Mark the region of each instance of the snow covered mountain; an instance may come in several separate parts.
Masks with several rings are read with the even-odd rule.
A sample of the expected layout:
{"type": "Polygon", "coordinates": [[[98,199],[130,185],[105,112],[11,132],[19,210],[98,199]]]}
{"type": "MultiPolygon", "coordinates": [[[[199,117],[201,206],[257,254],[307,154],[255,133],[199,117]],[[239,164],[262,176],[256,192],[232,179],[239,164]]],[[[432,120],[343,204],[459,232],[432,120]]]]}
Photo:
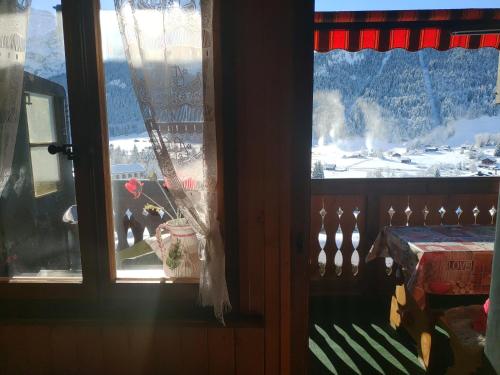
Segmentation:
{"type": "MultiPolygon", "coordinates": [[[[500,109],[494,103],[499,51],[491,49],[472,50],[455,49],[445,52],[428,50],[412,53],[400,50],[383,53],[367,50],[355,53],[339,51],[315,55],[314,86],[314,143],[357,137],[364,137],[368,146],[373,138],[383,138],[391,143],[422,137],[438,126],[446,127],[450,121],[500,115],[500,109]]],[[[103,52],[105,59],[106,92],[108,109],[108,119],[111,135],[116,136],[144,132],[144,127],[131,82],[129,70],[123,54],[123,50],[114,11],[103,11],[101,17],[103,36],[103,52]]],[[[27,46],[26,70],[66,86],[64,50],[56,13],[42,10],[31,9],[27,46]]]]}
{"type": "Polygon", "coordinates": [[[388,141],[405,140],[424,135],[434,128],[440,126],[445,126],[451,121],[464,118],[471,119],[483,116],[494,116],[500,113],[498,106],[494,105],[499,52],[493,49],[468,50],[458,49],[442,52],[428,49],[413,53],[401,50],[395,50],[384,53],[366,50],[355,53],[336,51],[323,54],[315,53],[314,89],[314,135],[316,142],[322,137],[325,144],[334,138],[377,135],[386,136],[388,141]]]}
{"type": "Polygon", "coordinates": [[[45,78],[49,78],[61,74],[65,73],[64,47],[64,43],[58,26],[56,13],[32,8],[30,11],[30,15],[28,27],[28,35],[26,49],[26,57],[25,70],[45,78]]]}

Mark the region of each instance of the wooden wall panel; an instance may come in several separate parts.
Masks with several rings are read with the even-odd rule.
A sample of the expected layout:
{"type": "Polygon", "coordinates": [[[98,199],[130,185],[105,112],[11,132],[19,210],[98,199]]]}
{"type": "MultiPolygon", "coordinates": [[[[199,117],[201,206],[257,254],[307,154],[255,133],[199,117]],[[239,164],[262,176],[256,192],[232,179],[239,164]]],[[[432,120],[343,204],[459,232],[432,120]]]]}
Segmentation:
{"type": "Polygon", "coordinates": [[[133,323],[135,324],[86,322],[82,323],[51,323],[44,324],[0,324],[0,375],[62,374],[66,375],[77,374],[165,374],[170,375],[209,374],[213,375],[246,374],[259,375],[265,373],[264,366],[265,337],[263,328],[204,327],[200,326],[184,327],[159,324],[133,323]]]}
{"type": "Polygon", "coordinates": [[[233,375],[235,370],[234,330],[231,328],[219,329],[221,328],[210,328],[207,330],[208,336],[208,355],[209,369],[208,374],[213,375],[233,375]]]}
{"type": "Polygon", "coordinates": [[[181,373],[182,366],[181,347],[181,330],[175,327],[157,326],[154,331],[153,366],[152,364],[153,373],[158,373],[163,372],[166,374],[172,374],[181,373]]]}
{"type": "Polygon", "coordinates": [[[129,333],[129,347],[130,365],[131,373],[136,374],[154,374],[153,364],[154,350],[154,327],[151,325],[142,325],[133,326],[128,329],[129,333]]]}
{"type": "Polygon", "coordinates": [[[75,366],[79,375],[90,374],[97,374],[102,371],[103,359],[103,343],[101,337],[101,331],[100,327],[93,325],[86,325],[82,326],[75,326],[75,340],[77,348],[77,360],[75,366]]]}
{"type": "Polygon", "coordinates": [[[56,326],[52,328],[50,341],[52,344],[51,356],[52,370],[52,374],[70,375],[74,375],[78,374],[78,360],[77,348],[78,350],[77,341],[78,343],[77,330],[73,326],[56,326]]]}
{"type": "Polygon", "coordinates": [[[187,375],[208,374],[208,350],[207,346],[208,342],[207,337],[207,329],[201,327],[199,328],[186,328],[182,330],[181,343],[182,373],[187,375]]]}
{"type": "Polygon", "coordinates": [[[264,336],[264,331],[260,329],[250,328],[240,328],[235,330],[235,374],[240,375],[250,375],[265,374],[265,370],[264,359],[265,359],[264,350],[265,343],[264,336]]]}
{"type": "Polygon", "coordinates": [[[129,342],[129,333],[126,326],[116,325],[102,327],[102,334],[101,338],[102,342],[103,358],[103,364],[102,371],[107,374],[112,375],[126,375],[131,374],[129,342]]]}

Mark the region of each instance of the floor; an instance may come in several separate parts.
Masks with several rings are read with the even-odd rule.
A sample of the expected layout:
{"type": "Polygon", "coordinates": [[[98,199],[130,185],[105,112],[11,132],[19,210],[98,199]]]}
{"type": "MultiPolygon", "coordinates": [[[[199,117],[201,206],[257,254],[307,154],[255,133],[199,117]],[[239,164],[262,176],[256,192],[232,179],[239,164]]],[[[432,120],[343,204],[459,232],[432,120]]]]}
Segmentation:
{"type": "Polygon", "coordinates": [[[431,368],[426,372],[419,361],[415,344],[405,332],[392,329],[388,323],[389,299],[380,296],[375,298],[332,297],[312,298],[310,306],[310,335],[309,339],[310,357],[310,374],[338,374],[342,375],[357,374],[444,374],[448,366],[452,363],[453,359],[448,343],[448,335],[437,326],[434,334],[433,341],[436,345],[432,355],[438,360],[432,361],[431,368]]]}

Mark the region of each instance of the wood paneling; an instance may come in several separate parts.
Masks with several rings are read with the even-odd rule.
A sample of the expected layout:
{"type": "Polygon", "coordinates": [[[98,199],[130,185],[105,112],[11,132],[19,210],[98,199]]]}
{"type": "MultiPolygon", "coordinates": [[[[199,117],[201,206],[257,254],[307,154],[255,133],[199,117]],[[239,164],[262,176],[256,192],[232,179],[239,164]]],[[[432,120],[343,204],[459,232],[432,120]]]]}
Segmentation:
{"type": "Polygon", "coordinates": [[[207,331],[208,335],[208,347],[209,369],[208,373],[211,375],[230,375],[234,374],[235,365],[234,334],[234,330],[232,329],[209,328],[207,331]],[[224,350],[220,350],[220,348],[224,348],[224,350]]]}
{"type": "Polygon", "coordinates": [[[235,373],[238,375],[249,375],[264,374],[265,372],[264,357],[264,331],[259,329],[251,328],[240,328],[235,330],[235,373]]]}
{"type": "Polygon", "coordinates": [[[237,328],[177,327],[168,325],[139,323],[124,324],[120,323],[77,322],[59,323],[50,322],[46,324],[12,324],[0,325],[0,375],[16,374],[120,374],[169,374],[173,375],[204,374],[223,375],[228,374],[248,374],[257,375],[264,374],[264,328],[237,328]]]}

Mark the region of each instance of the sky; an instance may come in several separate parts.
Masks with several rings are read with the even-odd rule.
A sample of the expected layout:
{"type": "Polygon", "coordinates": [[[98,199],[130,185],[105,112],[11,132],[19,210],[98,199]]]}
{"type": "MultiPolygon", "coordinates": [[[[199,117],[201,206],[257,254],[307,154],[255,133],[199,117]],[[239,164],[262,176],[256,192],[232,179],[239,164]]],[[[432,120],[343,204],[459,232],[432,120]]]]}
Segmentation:
{"type": "Polygon", "coordinates": [[[369,10],[401,10],[424,9],[451,9],[474,8],[500,8],[500,0],[375,0],[351,0],[347,1],[333,0],[315,0],[315,9],[318,11],[346,11],[369,10]]]}
{"type": "MultiPolygon", "coordinates": [[[[32,7],[37,9],[50,11],[54,11],[53,6],[61,3],[61,0],[32,0],[32,7]]],[[[102,9],[112,10],[113,9],[114,11],[114,0],[100,0],[102,9]]]]}
{"type": "MultiPolygon", "coordinates": [[[[345,11],[368,10],[389,10],[393,9],[398,10],[409,9],[449,9],[472,8],[500,8],[500,0],[375,0],[319,0],[315,0],[315,6],[317,11],[345,11]]],[[[57,4],[60,4],[60,0],[32,0],[32,6],[37,9],[53,11],[52,7],[57,4]]],[[[101,0],[101,9],[114,10],[114,0],[101,0]]]]}

